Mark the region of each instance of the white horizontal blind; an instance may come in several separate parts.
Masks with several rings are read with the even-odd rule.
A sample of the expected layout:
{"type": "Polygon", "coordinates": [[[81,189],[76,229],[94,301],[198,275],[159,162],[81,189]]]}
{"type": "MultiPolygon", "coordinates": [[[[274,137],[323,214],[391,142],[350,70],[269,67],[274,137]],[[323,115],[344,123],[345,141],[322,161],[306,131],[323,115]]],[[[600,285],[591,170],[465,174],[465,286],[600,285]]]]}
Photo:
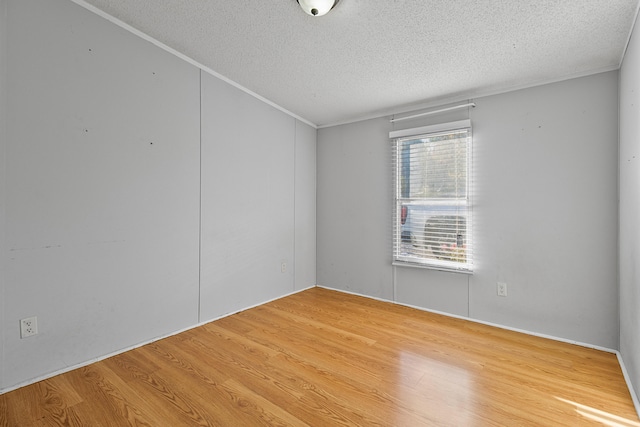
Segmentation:
{"type": "Polygon", "coordinates": [[[393,245],[394,263],[422,266],[448,270],[471,271],[473,254],[471,226],[470,180],[472,140],[470,122],[465,121],[416,129],[413,135],[411,130],[392,132],[391,137],[398,136],[393,141],[393,171],[395,195],[393,221],[393,245]]]}

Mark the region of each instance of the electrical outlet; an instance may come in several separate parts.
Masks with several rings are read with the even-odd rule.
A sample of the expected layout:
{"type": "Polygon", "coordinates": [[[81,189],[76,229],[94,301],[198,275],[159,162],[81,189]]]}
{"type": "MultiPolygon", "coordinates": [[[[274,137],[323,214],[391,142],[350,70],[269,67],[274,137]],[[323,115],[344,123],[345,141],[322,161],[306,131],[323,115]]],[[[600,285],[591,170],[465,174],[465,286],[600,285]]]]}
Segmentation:
{"type": "Polygon", "coordinates": [[[38,333],[37,322],[37,317],[32,317],[26,318],[20,320],[21,334],[21,338],[26,338],[30,336],[36,335],[38,333]]]}
{"type": "Polygon", "coordinates": [[[507,284],[502,282],[498,282],[497,285],[497,295],[502,297],[506,297],[507,295],[507,284]]]}
{"type": "Polygon", "coordinates": [[[281,273],[285,273],[287,269],[287,265],[286,262],[282,262],[281,265],[281,273]]]}

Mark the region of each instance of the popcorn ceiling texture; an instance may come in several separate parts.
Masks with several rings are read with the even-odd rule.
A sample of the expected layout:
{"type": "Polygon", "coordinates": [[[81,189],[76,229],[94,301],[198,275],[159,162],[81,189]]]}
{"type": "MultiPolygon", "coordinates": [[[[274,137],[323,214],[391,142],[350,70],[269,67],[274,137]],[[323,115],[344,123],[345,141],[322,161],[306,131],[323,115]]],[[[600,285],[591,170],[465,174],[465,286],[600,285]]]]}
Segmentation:
{"type": "Polygon", "coordinates": [[[306,15],[294,0],[84,0],[96,7],[293,113],[319,126],[343,122],[422,104],[508,90],[618,68],[637,12],[639,0],[541,0],[533,1],[493,0],[342,0],[327,16],[316,18],[306,15]]]}

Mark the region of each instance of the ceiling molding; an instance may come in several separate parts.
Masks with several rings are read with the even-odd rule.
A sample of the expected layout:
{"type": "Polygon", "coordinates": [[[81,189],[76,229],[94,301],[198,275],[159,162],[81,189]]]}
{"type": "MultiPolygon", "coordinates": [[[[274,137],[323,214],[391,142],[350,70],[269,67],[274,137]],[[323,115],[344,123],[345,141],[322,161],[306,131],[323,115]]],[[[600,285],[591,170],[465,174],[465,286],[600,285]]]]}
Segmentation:
{"type": "Polygon", "coordinates": [[[156,39],[124,22],[112,16],[83,0],[69,0],[72,2],[118,26],[138,37],[139,37],[161,49],[181,59],[207,73],[221,80],[284,113],[316,129],[318,125],[286,109],[266,98],[246,88],[227,77],[217,72],[184,54],[170,47],[156,39]]]}
{"type": "Polygon", "coordinates": [[[400,3],[383,0],[368,0],[375,14],[365,13],[356,0],[346,1],[328,16],[319,20],[305,15],[294,1],[264,2],[260,0],[188,2],[177,0],[157,0],[151,3],[122,0],[70,0],[75,3],[301,122],[317,129],[413,111],[465,99],[489,96],[619,69],[640,10],[640,0],[569,0],[545,4],[497,0],[460,4],[445,1],[400,3]]]}
{"type": "Polygon", "coordinates": [[[633,25],[632,25],[627,38],[623,52],[621,56],[619,64],[619,68],[621,67],[627,52],[634,31],[640,31],[640,28],[638,28],[638,21],[640,14],[640,1],[636,8],[634,16],[633,25]]]}
{"type": "Polygon", "coordinates": [[[491,90],[470,91],[456,96],[439,98],[420,103],[403,106],[352,118],[347,120],[316,126],[321,129],[350,124],[373,119],[384,118],[388,118],[395,115],[411,113],[455,103],[472,100],[537,87],[583,77],[619,70],[620,66],[605,67],[587,72],[577,73],[561,77],[528,84],[518,85],[491,90]]]}

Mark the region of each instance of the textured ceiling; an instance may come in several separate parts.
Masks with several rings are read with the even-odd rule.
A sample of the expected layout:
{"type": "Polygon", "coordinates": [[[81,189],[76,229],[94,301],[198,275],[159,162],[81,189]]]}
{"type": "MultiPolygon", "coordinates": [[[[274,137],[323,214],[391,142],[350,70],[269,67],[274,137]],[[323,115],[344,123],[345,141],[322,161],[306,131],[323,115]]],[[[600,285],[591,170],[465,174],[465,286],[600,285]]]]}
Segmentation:
{"type": "Polygon", "coordinates": [[[618,68],[637,12],[639,0],[343,0],[327,16],[316,18],[306,15],[293,0],[84,0],[90,4],[287,110],[319,126],[338,123],[440,101],[471,97],[618,68]]]}

